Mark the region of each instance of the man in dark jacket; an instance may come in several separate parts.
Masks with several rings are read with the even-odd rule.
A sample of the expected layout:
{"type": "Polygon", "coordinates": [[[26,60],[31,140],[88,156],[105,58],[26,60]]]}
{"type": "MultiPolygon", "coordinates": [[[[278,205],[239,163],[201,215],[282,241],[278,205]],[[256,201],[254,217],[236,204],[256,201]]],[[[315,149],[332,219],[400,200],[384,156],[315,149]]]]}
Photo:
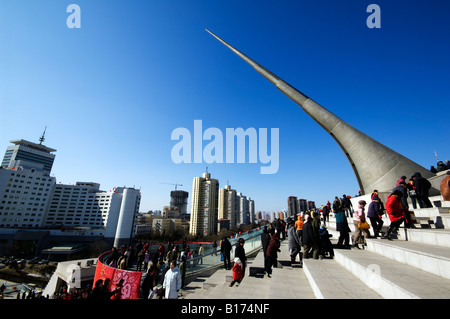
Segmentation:
{"type": "Polygon", "coordinates": [[[227,236],[225,236],[221,242],[220,247],[222,255],[223,255],[224,267],[226,270],[230,270],[231,269],[231,265],[230,254],[232,248],[227,236]]]}
{"type": "Polygon", "coordinates": [[[420,208],[429,207],[427,208],[432,207],[432,205],[428,197],[429,195],[429,189],[431,188],[431,184],[427,179],[423,178],[419,172],[416,172],[412,177],[414,181],[414,186],[416,189],[417,197],[420,208]]]}
{"type": "Polygon", "coordinates": [[[352,204],[350,200],[346,195],[347,194],[343,194],[342,202],[342,206],[343,206],[346,217],[348,217],[350,214],[350,217],[353,217],[352,204]]]}
{"type": "Polygon", "coordinates": [[[317,237],[315,236],[312,224],[312,218],[308,217],[306,222],[304,223],[303,228],[303,236],[302,241],[303,239],[304,254],[305,254],[304,258],[309,258],[312,250],[313,253],[313,258],[315,259],[319,259],[318,252],[319,254],[317,237]]]}
{"type": "Polygon", "coordinates": [[[247,259],[245,255],[245,251],[244,247],[245,241],[243,238],[240,238],[235,249],[235,258],[237,257],[241,260],[242,266],[242,276],[244,279],[246,266],[247,262],[247,259]]]}
{"type": "Polygon", "coordinates": [[[383,211],[382,212],[380,203],[381,201],[377,195],[372,196],[372,201],[370,204],[368,208],[367,216],[370,220],[374,231],[374,237],[378,237],[384,223],[382,219],[383,211]]]}
{"type": "Polygon", "coordinates": [[[266,268],[266,262],[267,264],[266,255],[267,249],[270,239],[269,231],[266,225],[265,227],[264,225],[263,232],[261,235],[261,241],[264,258],[264,268],[266,268]]]}

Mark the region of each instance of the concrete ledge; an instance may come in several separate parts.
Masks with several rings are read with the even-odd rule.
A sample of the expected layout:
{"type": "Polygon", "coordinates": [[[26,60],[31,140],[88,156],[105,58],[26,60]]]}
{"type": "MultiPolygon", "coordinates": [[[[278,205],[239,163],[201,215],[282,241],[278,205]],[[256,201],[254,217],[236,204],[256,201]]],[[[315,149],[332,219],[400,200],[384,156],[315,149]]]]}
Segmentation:
{"type": "Polygon", "coordinates": [[[306,259],[303,264],[303,268],[317,299],[378,299],[382,298],[379,294],[374,291],[335,261],[330,259],[318,260],[306,259]]]}
{"type": "Polygon", "coordinates": [[[335,255],[336,261],[362,281],[369,287],[385,298],[392,299],[415,299],[419,298],[426,299],[432,299],[441,298],[446,299],[450,298],[450,280],[436,276],[408,265],[394,262],[390,259],[367,250],[336,250],[335,255]]]}
{"type": "Polygon", "coordinates": [[[450,229],[406,229],[406,234],[404,229],[399,231],[400,235],[400,238],[413,242],[425,244],[430,245],[435,245],[441,247],[446,247],[450,248],[450,229]]]}
{"type": "Polygon", "coordinates": [[[368,250],[403,264],[405,264],[441,277],[448,279],[450,279],[450,251],[445,247],[432,246],[413,242],[397,241],[392,242],[385,240],[387,241],[381,240],[367,240],[367,246],[368,250]]]}

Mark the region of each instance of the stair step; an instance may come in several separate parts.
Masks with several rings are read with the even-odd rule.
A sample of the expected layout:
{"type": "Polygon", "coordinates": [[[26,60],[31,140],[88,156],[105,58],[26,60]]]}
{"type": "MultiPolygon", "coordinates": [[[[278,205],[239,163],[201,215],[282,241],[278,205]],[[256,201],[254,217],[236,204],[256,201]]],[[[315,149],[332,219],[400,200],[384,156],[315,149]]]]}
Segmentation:
{"type": "Polygon", "coordinates": [[[371,289],[364,283],[343,267],[335,259],[326,259],[320,260],[306,259],[303,266],[307,277],[313,288],[315,294],[318,299],[381,299],[382,297],[377,293],[371,289]]]}
{"type": "Polygon", "coordinates": [[[384,298],[393,299],[403,298],[423,299],[450,298],[450,280],[432,274],[408,265],[396,262],[391,259],[367,250],[335,250],[335,255],[336,261],[384,298]]]}
{"type": "Polygon", "coordinates": [[[399,240],[390,241],[381,239],[369,239],[367,242],[367,249],[385,257],[396,261],[400,263],[405,264],[447,279],[450,279],[450,250],[446,247],[442,247],[431,245],[414,242],[399,240]]]}

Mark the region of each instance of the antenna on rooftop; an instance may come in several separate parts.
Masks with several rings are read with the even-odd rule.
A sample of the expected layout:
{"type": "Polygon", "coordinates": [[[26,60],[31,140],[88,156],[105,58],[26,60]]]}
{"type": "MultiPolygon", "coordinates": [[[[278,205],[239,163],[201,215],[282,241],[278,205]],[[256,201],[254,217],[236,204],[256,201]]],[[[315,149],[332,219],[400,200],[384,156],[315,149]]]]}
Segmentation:
{"type": "Polygon", "coordinates": [[[47,127],[46,126],[42,135],[39,139],[40,143],[41,146],[42,144],[45,140],[45,136],[46,130],[47,127]]]}

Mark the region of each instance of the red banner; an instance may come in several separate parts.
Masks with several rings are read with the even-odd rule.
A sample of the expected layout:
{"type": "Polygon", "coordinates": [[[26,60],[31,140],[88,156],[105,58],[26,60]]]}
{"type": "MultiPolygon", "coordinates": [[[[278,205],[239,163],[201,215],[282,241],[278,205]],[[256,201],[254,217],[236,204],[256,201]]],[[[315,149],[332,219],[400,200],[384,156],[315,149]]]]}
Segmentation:
{"type": "Polygon", "coordinates": [[[116,284],[117,285],[122,278],[124,281],[122,287],[121,292],[115,295],[112,299],[138,299],[140,295],[140,285],[142,276],[141,272],[134,271],[130,271],[114,268],[106,265],[100,262],[104,254],[98,258],[97,263],[94,281],[94,285],[98,279],[105,279],[109,278],[111,282],[109,289],[111,291],[117,288],[116,284]]]}

